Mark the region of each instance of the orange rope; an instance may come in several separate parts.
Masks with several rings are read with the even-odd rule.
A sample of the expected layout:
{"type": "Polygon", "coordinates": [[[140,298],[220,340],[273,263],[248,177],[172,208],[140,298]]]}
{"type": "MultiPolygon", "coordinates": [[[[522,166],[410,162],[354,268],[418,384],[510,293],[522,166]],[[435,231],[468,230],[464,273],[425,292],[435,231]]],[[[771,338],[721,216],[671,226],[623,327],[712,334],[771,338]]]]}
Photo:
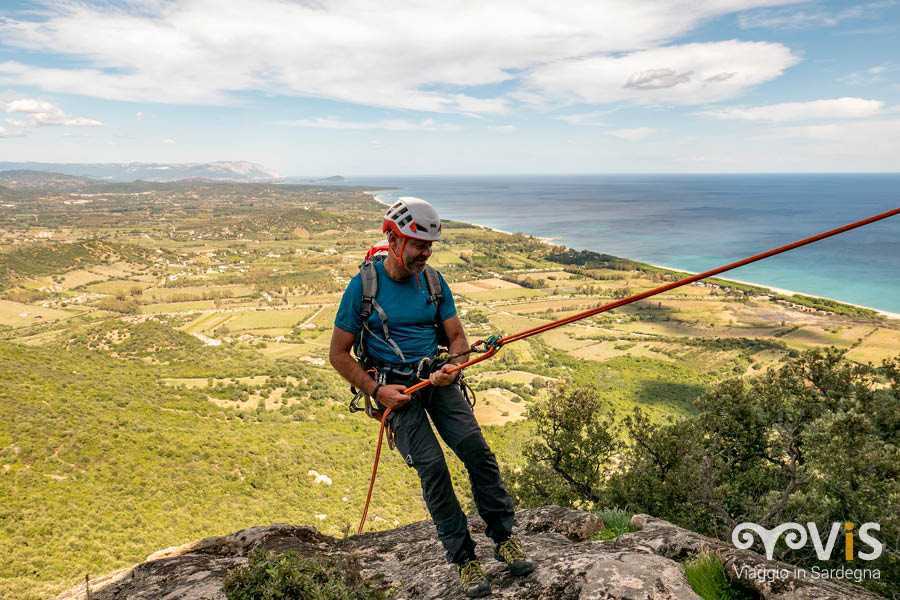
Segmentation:
{"type": "MultiPolygon", "coordinates": [[[[845,232],[899,214],[900,207],[892,210],[782,246],[721,267],[690,276],[668,284],[619,300],[514,334],[500,339],[483,354],[475,358],[451,368],[447,371],[452,373],[487,359],[496,354],[503,345],[518,341],[579,320],[629,304],[682,286],[709,277],[845,232]]],[[[382,416],[378,443],[362,519],[357,533],[362,533],[370,502],[379,460],[386,417],[391,412],[388,408],[382,416]]],[[[424,380],[404,390],[404,394],[411,394],[431,384],[430,380],[424,380]]]]}
{"type": "Polygon", "coordinates": [[[380,457],[385,423],[385,419],[390,411],[390,407],[384,412],[381,423],[378,440],[368,491],[362,516],[358,529],[357,534],[361,534],[363,529],[369,507],[380,457]]]}

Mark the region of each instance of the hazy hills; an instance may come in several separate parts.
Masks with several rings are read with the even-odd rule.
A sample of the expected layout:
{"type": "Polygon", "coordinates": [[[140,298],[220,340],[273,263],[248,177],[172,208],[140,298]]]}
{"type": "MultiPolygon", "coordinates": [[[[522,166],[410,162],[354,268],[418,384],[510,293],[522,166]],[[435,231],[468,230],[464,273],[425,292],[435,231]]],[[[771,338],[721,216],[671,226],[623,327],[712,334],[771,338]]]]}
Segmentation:
{"type": "Polygon", "coordinates": [[[106,181],[133,181],[138,180],[164,182],[191,179],[255,181],[278,179],[281,175],[256,163],[244,161],[219,161],[207,163],[78,163],[6,162],[0,162],[0,171],[18,170],[49,172],[78,177],[84,177],[106,181]]]}
{"type": "Polygon", "coordinates": [[[0,171],[0,185],[13,189],[43,189],[72,190],[91,183],[96,183],[94,179],[63,174],[54,172],[18,169],[16,170],[0,171]]]}

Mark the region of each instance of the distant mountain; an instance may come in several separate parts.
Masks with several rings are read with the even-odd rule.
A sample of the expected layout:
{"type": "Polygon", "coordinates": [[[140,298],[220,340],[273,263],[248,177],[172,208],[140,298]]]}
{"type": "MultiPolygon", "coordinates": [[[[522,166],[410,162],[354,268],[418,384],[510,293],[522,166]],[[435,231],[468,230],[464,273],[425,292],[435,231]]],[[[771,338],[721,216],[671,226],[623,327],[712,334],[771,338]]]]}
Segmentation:
{"type": "Polygon", "coordinates": [[[326,177],[313,180],[318,183],[337,182],[346,182],[349,180],[343,176],[337,175],[333,175],[335,176],[326,177]]]}
{"type": "Polygon", "coordinates": [[[244,161],[220,161],[209,163],[105,163],[101,164],[79,163],[0,162],[0,171],[19,170],[46,172],[79,177],[84,177],[106,181],[132,181],[139,180],[161,182],[176,181],[185,179],[254,181],[279,179],[279,174],[255,163],[244,161]]]}
{"type": "Polygon", "coordinates": [[[97,183],[93,179],[68,175],[60,173],[21,169],[17,170],[0,171],[0,185],[13,189],[50,189],[63,190],[76,189],[86,184],[97,183]]]}

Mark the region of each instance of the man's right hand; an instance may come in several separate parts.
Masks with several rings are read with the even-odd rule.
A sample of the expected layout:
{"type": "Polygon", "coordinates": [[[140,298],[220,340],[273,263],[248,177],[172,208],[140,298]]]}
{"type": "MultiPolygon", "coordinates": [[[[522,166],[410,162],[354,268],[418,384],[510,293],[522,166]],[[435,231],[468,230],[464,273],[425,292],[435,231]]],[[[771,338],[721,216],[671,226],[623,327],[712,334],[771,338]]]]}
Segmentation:
{"type": "Polygon", "coordinates": [[[411,395],[402,393],[406,386],[400,385],[384,385],[378,390],[376,399],[378,402],[392,410],[403,406],[411,400],[411,395]]]}

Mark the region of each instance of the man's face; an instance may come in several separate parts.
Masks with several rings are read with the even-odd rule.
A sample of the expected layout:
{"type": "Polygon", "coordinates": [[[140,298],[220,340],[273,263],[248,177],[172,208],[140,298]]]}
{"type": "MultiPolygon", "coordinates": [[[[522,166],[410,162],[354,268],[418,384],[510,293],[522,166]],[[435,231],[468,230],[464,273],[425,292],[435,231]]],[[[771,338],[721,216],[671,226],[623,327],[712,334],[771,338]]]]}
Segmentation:
{"type": "MultiPolygon", "coordinates": [[[[419,240],[410,238],[406,240],[401,257],[403,266],[409,273],[414,275],[422,272],[426,263],[432,252],[432,242],[419,240]]],[[[403,242],[402,238],[396,235],[394,244],[396,244],[395,251],[399,249],[403,242]]]]}

